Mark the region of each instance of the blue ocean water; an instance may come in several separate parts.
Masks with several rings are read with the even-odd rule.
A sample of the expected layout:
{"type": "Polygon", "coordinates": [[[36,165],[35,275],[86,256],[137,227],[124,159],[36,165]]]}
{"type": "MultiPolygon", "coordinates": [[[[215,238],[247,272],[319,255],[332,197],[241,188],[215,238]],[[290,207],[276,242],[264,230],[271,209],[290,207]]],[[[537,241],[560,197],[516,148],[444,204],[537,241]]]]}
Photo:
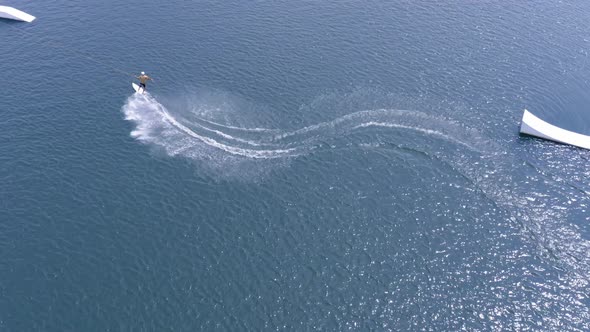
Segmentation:
{"type": "Polygon", "coordinates": [[[0,21],[0,331],[386,330],[590,331],[590,183],[589,151],[517,135],[523,108],[558,126],[590,135],[588,64],[590,3],[546,1],[508,3],[497,1],[169,1],[52,1],[3,1],[38,17],[32,24],[0,21]],[[146,96],[132,95],[131,75],[144,70],[155,79],[146,96]]]}

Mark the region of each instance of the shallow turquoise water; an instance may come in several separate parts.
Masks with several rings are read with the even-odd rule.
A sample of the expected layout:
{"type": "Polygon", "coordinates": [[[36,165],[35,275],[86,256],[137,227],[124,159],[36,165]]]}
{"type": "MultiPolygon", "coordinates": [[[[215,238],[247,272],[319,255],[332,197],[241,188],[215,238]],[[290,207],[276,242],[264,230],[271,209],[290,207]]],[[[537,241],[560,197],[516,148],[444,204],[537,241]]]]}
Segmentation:
{"type": "Polygon", "coordinates": [[[201,330],[589,330],[589,152],[517,135],[524,107],[549,122],[579,132],[590,134],[588,46],[590,5],[580,1],[511,4],[488,1],[459,3],[358,1],[247,2],[230,1],[162,2],[81,1],[10,4],[39,17],[31,24],[3,21],[0,25],[0,184],[0,331],[201,330]],[[130,75],[143,70],[155,78],[148,97],[132,96],[130,75]]]}

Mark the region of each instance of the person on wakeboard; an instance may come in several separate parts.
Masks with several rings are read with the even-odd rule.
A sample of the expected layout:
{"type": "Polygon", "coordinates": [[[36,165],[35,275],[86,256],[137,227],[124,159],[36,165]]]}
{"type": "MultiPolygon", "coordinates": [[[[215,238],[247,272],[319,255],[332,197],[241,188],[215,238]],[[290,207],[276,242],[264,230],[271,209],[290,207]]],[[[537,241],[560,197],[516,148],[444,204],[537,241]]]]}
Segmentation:
{"type": "Polygon", "coordinates": [[[153,81],[153,79],[147,75],[142,71],[140,76],[135,77],[140,80],[140,87],[143,88],[143,91],[146,91],[146,82],[149,80],[153,81]]]}

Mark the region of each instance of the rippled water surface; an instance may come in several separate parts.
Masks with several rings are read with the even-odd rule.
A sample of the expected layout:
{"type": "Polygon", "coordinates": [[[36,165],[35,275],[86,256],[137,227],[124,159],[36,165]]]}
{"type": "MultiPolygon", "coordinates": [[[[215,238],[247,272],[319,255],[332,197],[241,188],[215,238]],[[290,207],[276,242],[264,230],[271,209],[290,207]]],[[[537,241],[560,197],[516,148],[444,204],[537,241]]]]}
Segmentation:
{"type": "Polygon", "coordinates": [[[563,128],[590,135],[589,89],[590,3],[546,1],[508,3],[499,1],[150,1],[4,1],[38,17],[32,24],[0,21],[0,331],[391,330],[590,331],[590,152],[517,135],[523,108],[563,128]],[[132,95],[131,75],[143,70],[155,78],[146,95],[132,95]]]}

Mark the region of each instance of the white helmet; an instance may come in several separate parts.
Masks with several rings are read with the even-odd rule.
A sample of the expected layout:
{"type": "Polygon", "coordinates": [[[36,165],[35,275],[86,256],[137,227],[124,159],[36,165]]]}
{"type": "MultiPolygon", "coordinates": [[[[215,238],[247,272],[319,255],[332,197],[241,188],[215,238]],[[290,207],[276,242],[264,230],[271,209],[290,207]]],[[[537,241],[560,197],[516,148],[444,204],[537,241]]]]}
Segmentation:
{"type": "Polygon", "coordinates": [[[145,75],[145,71],[144,73],[142,70],[141,75],[145,75]]]}

